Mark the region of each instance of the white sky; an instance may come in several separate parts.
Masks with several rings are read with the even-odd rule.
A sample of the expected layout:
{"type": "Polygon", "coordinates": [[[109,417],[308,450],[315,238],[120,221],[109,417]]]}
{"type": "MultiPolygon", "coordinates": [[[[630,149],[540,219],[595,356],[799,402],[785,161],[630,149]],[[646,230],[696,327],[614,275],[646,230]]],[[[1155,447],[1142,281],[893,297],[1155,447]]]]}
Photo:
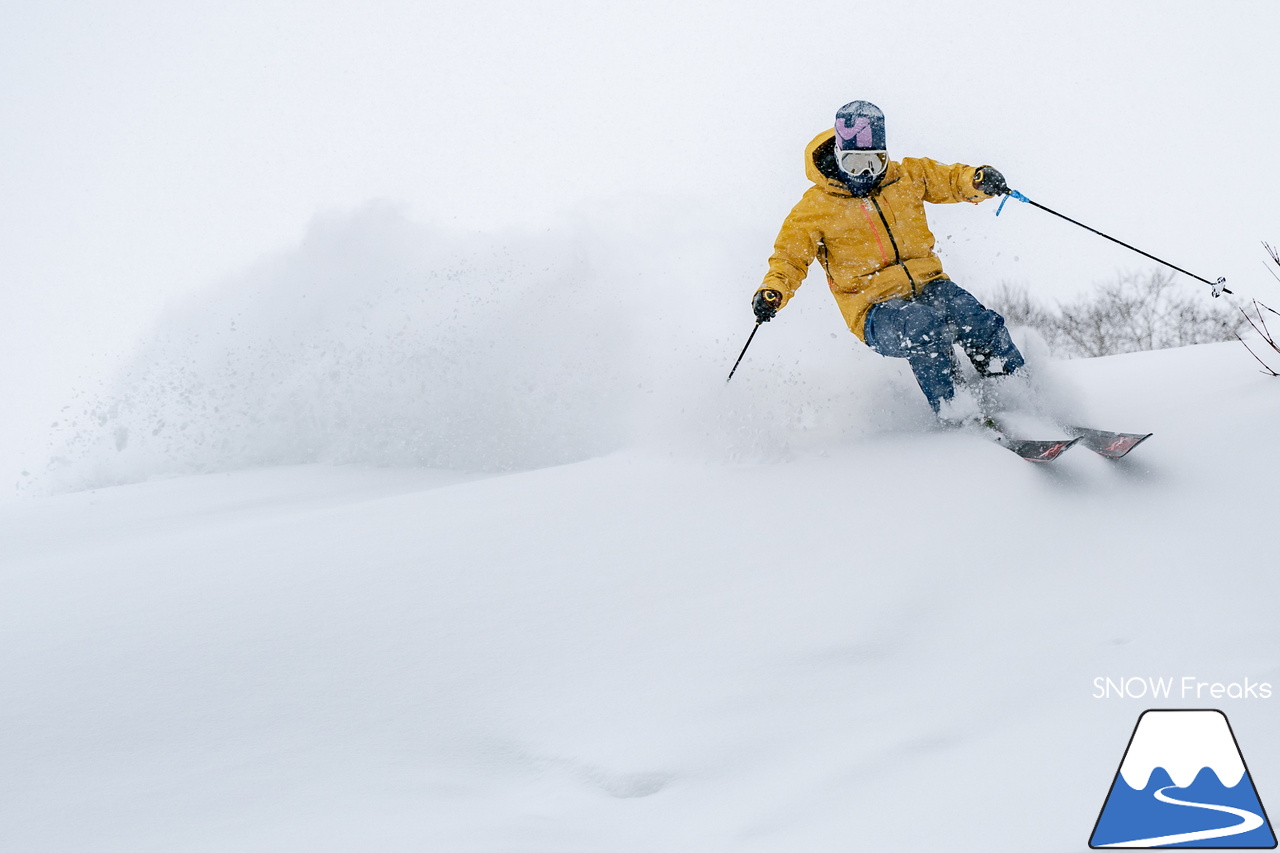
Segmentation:
{"type": "MultiPolygon", "coordinates": [[[[586,205],[705,205],[708,214],[760,232],[761,270],[777,225],[803,189],[800,149],[847,99],[868,98],[886,110],[892,153],[999,166],[1023,192],[1208,277],[1227,275],[1237,289],[1277,301],[1258,241],[1280,241],[1280,172],[1270,157],[1280,132],[1274,52],[1280,33],[1280,5],[1273,2],[1010,3],[832,2],[490,2],[468,6],[430,2],[286,2],[282,0],[101,3],[7,0],[0,3],[0,397],[13,403],[0,440],[9,441],[87,376],[113,362],[169,299],[241,271],[265,254],[294,246],[315,214],[379,199],[399,200],[417,220],[483,228],[544,223],[586,205]]],[[[1023,206],[995,220],[990,207],[939,210],[933,220],[952,276],[973,286],[1016,277],[1056,295],[1140,264],[1138,258],[1023,206]]]]}

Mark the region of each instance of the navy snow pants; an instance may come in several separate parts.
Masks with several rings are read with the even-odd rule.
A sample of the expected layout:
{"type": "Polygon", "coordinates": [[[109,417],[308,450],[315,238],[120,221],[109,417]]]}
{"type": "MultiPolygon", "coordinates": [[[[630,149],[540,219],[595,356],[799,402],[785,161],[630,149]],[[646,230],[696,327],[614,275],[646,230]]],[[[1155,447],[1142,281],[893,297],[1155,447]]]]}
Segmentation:
{"type": "Polygon", "coordinates": [[[955,396],[954,344],[959,344],[980,375],[988,376],[1014,373],[1025,365],[1024,359],[1012,341],[1000,315],[984,306],[974,297],[949,279],[941,278],[926,284],[914,298],[893,298],[872,306],[866,317],[864,335],[866,343],[882,356],[907,358],[917,380],[935,413],[943,402],[955,396]]]}

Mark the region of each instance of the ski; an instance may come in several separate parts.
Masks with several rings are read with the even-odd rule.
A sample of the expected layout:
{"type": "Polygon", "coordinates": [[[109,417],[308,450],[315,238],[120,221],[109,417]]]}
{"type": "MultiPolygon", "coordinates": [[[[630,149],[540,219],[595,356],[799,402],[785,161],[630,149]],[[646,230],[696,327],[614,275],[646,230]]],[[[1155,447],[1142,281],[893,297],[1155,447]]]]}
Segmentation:
{"type": "Polygon", "coordinates": [[[975,432],[1018,455],[1022,459],[1035,462],[1052,462],[1068,449],[1082,440],[1079,436],[1046,440],[1024,439],[1009,434],[1000,422],[988,415],[983,415],[967,424],[967,428],[975,432]]]}
{"type": "Polygon", "coordinates": [[[1123,457],[1154,433],[1142,434],[1122,433],[1072,426],[1066,430],[1073,435],[1086,447],[1094,452],[1107,458],[1118,459],[1123,457]]]}
{"type": "Polygon", "coordinates": [[[1048,462],[1055,459],[1072,446],[1081,441],[1081,437],[1065,439],[1045,440],[1031,440],[1014,438],[998,432],[995,437],[995,442],[1015,453],[1025,460],[1035,462],[1048,462]]]}

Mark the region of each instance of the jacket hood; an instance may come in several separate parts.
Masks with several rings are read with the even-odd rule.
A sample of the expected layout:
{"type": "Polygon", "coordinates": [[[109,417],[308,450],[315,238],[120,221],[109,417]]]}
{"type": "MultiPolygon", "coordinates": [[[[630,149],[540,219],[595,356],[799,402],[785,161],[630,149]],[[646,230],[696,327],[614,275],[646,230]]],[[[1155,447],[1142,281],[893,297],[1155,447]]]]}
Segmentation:
{"type": "MultiPolygon", "coordinates": [[[[805,149],[805,167],[806,177],[817,186],[830,194],[845,197],[853,197],[839,173],[835,158],[835,129],[831,128],[820,133],[812,139],[805,149]]],[[[879,186],[883,187],[891,183],[899,177],[898,164],[890,160],[885,175],[879,186]]]]}

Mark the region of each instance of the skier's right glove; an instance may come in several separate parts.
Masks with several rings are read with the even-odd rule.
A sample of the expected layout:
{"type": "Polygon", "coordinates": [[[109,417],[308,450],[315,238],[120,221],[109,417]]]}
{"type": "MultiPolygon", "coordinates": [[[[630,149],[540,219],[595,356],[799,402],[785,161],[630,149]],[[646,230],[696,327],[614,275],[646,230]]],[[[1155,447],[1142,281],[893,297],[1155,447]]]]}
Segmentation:
{"type": "Polygon", "coordinates": [[[754,295],[752,306],[758,323],[767,322],[775,316],[781,303],[782,294],[776,290],[766,289],[761,289],[754,295]]]}
{"type": "Polygon", "coordinates": [[[985,164],[975,171],[974,184],[977,189],[989,196],[1003,195],[1010,192],[1004,177],[997,169],[985,164]]]}

